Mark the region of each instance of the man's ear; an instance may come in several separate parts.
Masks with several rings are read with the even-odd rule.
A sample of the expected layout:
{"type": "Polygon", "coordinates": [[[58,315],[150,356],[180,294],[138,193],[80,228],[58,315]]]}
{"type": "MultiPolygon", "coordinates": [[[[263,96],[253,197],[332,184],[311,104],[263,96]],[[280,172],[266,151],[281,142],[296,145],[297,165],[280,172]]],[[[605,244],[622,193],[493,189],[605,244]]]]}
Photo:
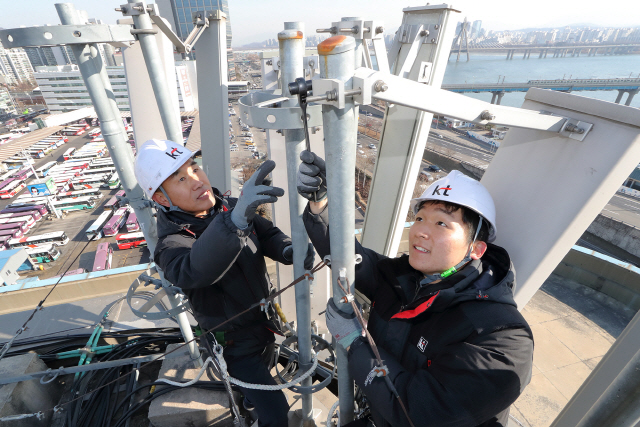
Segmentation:
{"type": "Polygon", "coordinates": [[[478,241],[474,243],[470,256],[473,260],[479,259],[483,256],[487,249],[487,243],[483,241],[478,241]]]}
{"type": "Polygon", "coordinates": [[[152,195],[152,200],[159,204],[163,206],[168,207],[170,206],[169,202],[162,192],[161,191],[157,191],[152,195]]]}

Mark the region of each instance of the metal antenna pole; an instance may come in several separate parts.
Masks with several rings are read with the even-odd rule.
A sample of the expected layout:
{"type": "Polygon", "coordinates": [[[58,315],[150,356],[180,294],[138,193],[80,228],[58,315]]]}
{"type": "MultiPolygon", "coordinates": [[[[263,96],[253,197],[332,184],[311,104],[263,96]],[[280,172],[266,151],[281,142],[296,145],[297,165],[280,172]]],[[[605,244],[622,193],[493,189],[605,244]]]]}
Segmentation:
{"type": "MultiPolygon", "coordinates": [[[[142,13],[132,15],[136,32],[147,68],[163,125],[167,138],[179,144],[183,143],[182,131],[180,125],[180,119],[176,115],[177,111],[176,107],[172,101],[168,90],[169,84],[176,84],[173,80],[167,83],[167,77],[164,73],[164,67],[156,41],[155,36],[150,17],[146,11],[138,11],[142,13]]],[[[138,3],[134,0],[127,0],[131,7],[138,3]]]]}
{"type": "MultiPolygon", "coordinates": [[[[120,114],[115,97],[108,75],[98,48],[97,44],[93,43],[89,44],[91,51],[91,55],[94,61],[106,91],[107,97],[116,117],[120,117],[120,114]]],[[[75,7],[73,3],[58,3],[55,6],[59,14],[62,25],[77,25],[86,24],[87,19],[81,16],[79,11],[75,7]]],[[[127,140],[124,126],[121,120],[119,122],[124,139],[127,140]]]]}
{"type": "MultiPolygon", "coordinates": [[[[294,277],[298,277],[304,274],[304,263],[309,241],[302,219],[306,201],[296,190],[297,169],[300,162],[300,153],[305,149],[305,134],[303,129],[283,130],[285,140],[287,167],[287,173],[291,236],[293,247],[293,261],[294,277]]],[[[305,45],[304,32],[304,24],[300,22],[284,22],[285,30],[278,33],[282,95],[290,97],[289,106],[297,105],[297,97],[292,96],[287,85],[300,77],[304,77],[304,70],[303,61],[305,45]]],[[[308,370],[312,363],[311,348],[311,314],[310,285],[308,280],[304,280],[295,286],[298,347],[300,358],[301,371],[308,370]]],[[[304,426],[313,425],[313,407],[311,394],[302,394],[302,418],[304,426]]],[[[313,381],[309,378],[303,381],[302,386],[311,386],[313,381]]]]}
{"type": "MultiPolygon", "coordinates": [[[[343,295],[338,284],[341,269],[345,273],[349,283],[355,283],[355,243],[354,239],[355,223],[355,183],[356,137],[355,128],[357,119],[353,99],[346,96],[344,109],[338,109],[330,105],[323,105],[323,124],[324,128],[329,210],[331,263],[333,298],[337,306],[346,311],[352,312],[352,306],[338,302],[343,295]]],[[[325,40],[318,45],[320,75],[321,79],[335,79],[343,81],[345,91],[352,89],[352,79],[355,61],[354,55],[356,43],[352,37],[342,36],[335,36],[325,40]]],[[[339,344],[336,349],[339,381],[338,387],[341,425],[345,425],[354,419],[354,390],[353,381],[348,371],[347,351],[339,344]]]]}
{"type": "MultiPolygon", "coordinates": [[[[156,223],[149,208],[151,205],[144,197],[143,191],[138,184],[133,172],[133,154],[122,133],[123,128],[119,113],[115,114],[104,87],[101,77],[91,53],[91,48],[89,44],[83,45],[70,45],[78,63],[78,66],[99,119],[102,132],[104,139],[131,205],[134,209],[151,253],[153,255],[158,238],[157,234],[156,223]]],[[[185,341],[193,340],[193,334],[186,314],[184,312],[176,316],[185,341]]],[[[74,6],[69,4],[55,4],[56,8],[62,21],[70,21],[79,15],[68,6],[74,6]]],[[[188,344],[189,351],[193,360],[200,360],[200,355],[196,343],[193,341],[188,344]]],[[[171,303],[175,307],[179,301],[178,296],[172,295],[168,297],[171,303]]]]}

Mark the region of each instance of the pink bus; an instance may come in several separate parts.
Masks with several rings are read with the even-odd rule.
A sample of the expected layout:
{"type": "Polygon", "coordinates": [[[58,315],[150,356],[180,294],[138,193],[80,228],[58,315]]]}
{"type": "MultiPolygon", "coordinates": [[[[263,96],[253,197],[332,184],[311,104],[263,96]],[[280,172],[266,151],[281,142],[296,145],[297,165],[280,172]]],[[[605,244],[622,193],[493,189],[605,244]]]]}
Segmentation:
{"type": "Polygon", "coordinates": [[[22,221],[24,222],[16,222],[12,223],[0,224],[0,230],[4,230],[19,229],[23,234],[29,231],[30,227],[28,226],[26,221],[22,221]]]}
{"type": "Polygon", "coordinates": [[[110,248],[108,243],[104,242],[105,243],[99,243],[96,251],[94,263],[92,271],[102,271],[111,268],[112,256],[113,250],[110,248]]]}
{"type": "Polygon", "coordinates": [[[47,206],[43,204],[35,204],[33,205],[28,205],[21,207],[8,207],[4,209],[0,210],[0,213],[11,213],[24,212],[32,210],[36,210],[39,211],[40,215],[43,216],[49,213],[47,206]]]}
{"type": "Polygon", "coordinates": [[[128,207],[122,207],[115,211],[115,212],[109,221],[105,225],[102,230],[104,236],[115,236],[118,232],[121,226],[125,223],[129,209],[128,207]]]}
{"type": "Polygon", "coordinates": [[[8,236],[12,238],[19,238],[23,236],[23,232],[19,228],[15,228],[13,229],[6,229],[0,230],[0,237],[3,237],[8,236]]]}
{"type": "Polygon", "coordinates": [[[126,227],[127,233],[132,233],[140,230],[140,227],[137,221],[137,217],[135,213],[136,212],[131,212],[126,222],[126,227]]]}

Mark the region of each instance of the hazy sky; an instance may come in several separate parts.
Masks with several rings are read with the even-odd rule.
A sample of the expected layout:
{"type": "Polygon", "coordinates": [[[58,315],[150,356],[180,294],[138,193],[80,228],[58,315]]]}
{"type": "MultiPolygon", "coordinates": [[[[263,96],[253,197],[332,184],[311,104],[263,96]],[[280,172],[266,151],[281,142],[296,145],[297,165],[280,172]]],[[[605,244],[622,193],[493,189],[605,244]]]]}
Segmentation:
{"type": "MultiPolygon", "coordinates": [[[[394,30],[400,25],[403,7],[424,5],[425,1],[405,0],[346,0],[338,1],[316,0],[228,0],[233,31],[233,45],[240,45],[276,37],[277,33],[282,30],[284,21],[304,21],[309,34],[317,29],[329,27],[331,22],[339,20],[343,16],[358,16],[368,20],[381,20],[389,31],[394,30]]],[[[496,30],[517,29],[531,27],[556,27],[573,24],[592,24],[600,26],[640,26],[640,0],[622,0],[606,3],[584,0],[539,0],[526,2],[510,0],[460,0],[451,4],[460,11],[459,18],[460,22],[466,16],[470,21],[482,19],[484,28],[496,30]]],[[[61,1],[45,0],[0,0],[0,27],[6,28],[60,23],[53,4],[61,1]]],[[[104,22],[113,24],[121,15],[113,10],[126,0],[80,0],[73,2],[77,8],[87,10],[90,17],[101,18],[104,22]]]]}

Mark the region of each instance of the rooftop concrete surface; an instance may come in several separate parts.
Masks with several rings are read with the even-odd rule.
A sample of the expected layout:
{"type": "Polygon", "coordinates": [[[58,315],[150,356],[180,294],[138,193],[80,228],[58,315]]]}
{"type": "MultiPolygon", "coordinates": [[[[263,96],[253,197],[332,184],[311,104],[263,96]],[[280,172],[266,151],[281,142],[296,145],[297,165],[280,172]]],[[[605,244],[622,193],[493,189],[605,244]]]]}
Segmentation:
{"type": "Polygon", "coordinates": [[[531,382],[511,408],[511,424],[515,427],[544,427],[549,426],[601,359],[636,313],[612,298],[579,283],[552,274],[524,308],[522,313],[531,326],[534,337],[534,363],[531,382]]]}

